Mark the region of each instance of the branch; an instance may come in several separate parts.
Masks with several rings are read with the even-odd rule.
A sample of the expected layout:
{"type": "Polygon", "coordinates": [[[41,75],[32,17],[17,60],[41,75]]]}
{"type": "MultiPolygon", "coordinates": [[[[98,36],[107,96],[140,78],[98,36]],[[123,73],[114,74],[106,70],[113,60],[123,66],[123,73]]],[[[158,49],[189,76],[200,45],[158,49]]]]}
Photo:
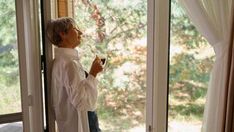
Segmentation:
{"type": "Polygon", "coordinates": [[[140,25],[134,28],[131,28],[127,30],[122,31],[111,37],[106,40],[106,44],[110,43],[111,41],[112,40],[116,38],[122,34],[125,33],[130,32],[134,30],[143,28],[147,25],[145,24],[141,24],[143,25],[140,25]]]}

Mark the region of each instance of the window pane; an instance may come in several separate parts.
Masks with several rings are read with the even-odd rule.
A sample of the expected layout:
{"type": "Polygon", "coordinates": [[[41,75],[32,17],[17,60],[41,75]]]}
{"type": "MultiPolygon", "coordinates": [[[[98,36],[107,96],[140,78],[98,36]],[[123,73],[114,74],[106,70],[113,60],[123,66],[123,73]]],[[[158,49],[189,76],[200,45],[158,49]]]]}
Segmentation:
{"type": "Polygon", "coordinates": [[[105,69],[98,77],[100,83],[98,87],[99,93],[98,107],[97,110],[102,131],[130,131],[137,132],[135,131],[145,132],[145,113],[146,91],[146,63],[147,41],[147,28],[146,24],[147,20],[147,0],[136,0],[132,1],[122,0],[93,0],[90,5],[77,0],[75,4],[75,18],[79,26],[84,33],[84,39],[80,49],[81,60],[85,68],[88,72],[95,55],[103,56],[107,58],[107,64],[105,65],[105,69]]]}
{"type": "Polygon", "coordinates": [[[168,132],[200,132],[203,118],[204,108],[208,84],[210,78],[210,74],[214,60],[214,54],[213,49],[208,43],[201,35],[192,24],[187,15],[177,0],[171,0],[171,22],[170,55],[170,63],[169,86],[169,117],[168,132]]]}
{"type": "Polygon", "coordinates": [[[19,75],[18,54],[17,46],[16,23],[15,2],[14,0],[9,0],[5,1],[1,0],[0,3],[0,56],[0,95],[1,99],[0,104],[0,115],[12,113],[21,112],[21,99],[20,92],[19,75]]]}
{"type": "Polygon", "coordinates": [[[23,132],[23,126],[22,122],[14,122],[14,123],[0,124],[0,132],[23,132]]]}

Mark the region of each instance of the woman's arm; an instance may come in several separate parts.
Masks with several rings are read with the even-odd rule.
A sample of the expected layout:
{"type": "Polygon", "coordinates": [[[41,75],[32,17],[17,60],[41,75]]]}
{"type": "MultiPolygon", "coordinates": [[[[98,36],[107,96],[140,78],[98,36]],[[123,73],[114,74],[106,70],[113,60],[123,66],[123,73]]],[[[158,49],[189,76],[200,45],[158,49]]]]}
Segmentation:
{"type": "Polygon", "coordinates": [[[65,72],[64,82],[68,96],[68,97],[72,104],[75,108],[81,111],[91,111],[95,109],[96,108],[97,96],[98,94],[97,89],[97,85],[98,81],[96,79],[93,75],[89,74],[87,78],[86,79],[84,75],[84,71],[77,63],[79,62],[73,61],[71,62],[70,62],[66,65],[65,72]]]}

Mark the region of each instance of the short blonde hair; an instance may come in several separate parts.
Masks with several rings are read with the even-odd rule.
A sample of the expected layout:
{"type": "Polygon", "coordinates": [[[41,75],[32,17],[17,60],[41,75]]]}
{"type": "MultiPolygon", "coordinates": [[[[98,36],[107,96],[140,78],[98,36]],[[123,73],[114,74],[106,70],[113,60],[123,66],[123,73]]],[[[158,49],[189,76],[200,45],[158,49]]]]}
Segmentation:
{"type": "Polygon", "coordinates": [[[73,18],[67,17],[64,17],[60,18],[51,20],[47,23],[47,27],[46,30],[47,36],[51,43],[52,43],[56,46],[60,46],[59,45],[62,40],[61,36],[60,35],[61,32],[65,33],[69,32],[68,31],[71,27],[72,26],[76,26],[76,24],[73,18]]]}

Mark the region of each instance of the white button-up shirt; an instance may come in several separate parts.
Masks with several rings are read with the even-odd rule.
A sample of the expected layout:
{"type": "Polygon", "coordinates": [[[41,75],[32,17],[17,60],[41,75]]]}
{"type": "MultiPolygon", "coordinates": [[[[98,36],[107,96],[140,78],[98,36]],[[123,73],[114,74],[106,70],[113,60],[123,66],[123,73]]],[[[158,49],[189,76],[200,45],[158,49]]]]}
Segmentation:
{"type": "Polygon", "coordinates": [[[52,75],[52,81],[53,103],[53,107],[55,111],[56,122],[57,122],[59,132],[89,132],[89,127],[88,120],[87,111],[92,111],[96,108],[97,96],[97,81],[94,76],[90,75],[86,78],[85,73],[79,61],[78,53],[75,49],[63,48],[55,48],[55,58],[53,62],[52,75]]]}

